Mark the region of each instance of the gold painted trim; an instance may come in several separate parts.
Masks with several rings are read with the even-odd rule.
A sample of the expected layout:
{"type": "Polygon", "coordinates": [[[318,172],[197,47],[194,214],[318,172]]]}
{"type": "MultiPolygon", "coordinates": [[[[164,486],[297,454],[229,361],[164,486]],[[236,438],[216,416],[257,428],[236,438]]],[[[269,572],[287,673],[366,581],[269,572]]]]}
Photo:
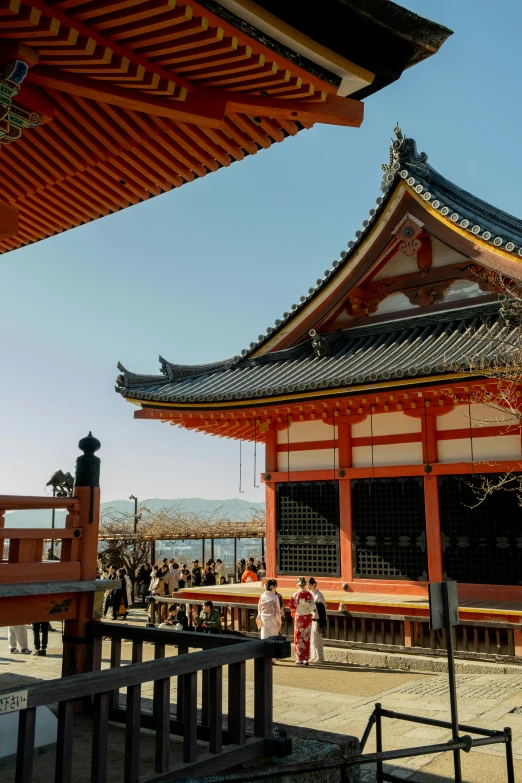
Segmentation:
{"type": "Polygon", "coordinates": [[[521,257],[494,245],[483,239],[479,236],[475,235],[459,226],[447,217],[442,215],[438,211],[433,208],[431,204],[423,199],[420,195],[416,193],[413,187],[408,185],[403,181],[408,191],[414,198],[419,203],[439,222],[447,227],[451,227],[455,232],[473,244],[475,244],[479,247],[498,254],[511,261],[515,260],[520,263],[522,262],[521,257]]]}
{"type": "Polygon", "coordinates": [[[423,382],[433,384],[439,382],[451,382],[457,380],[484,377],[484,373],[454,373],[442,376],[417,376],[406,379],[398,379],[394,382],[384,382],[367,385],[353,386],[327,390],[317,390],[284,396],[261,398],[254,400],[236,401],[222,401],[214,403],[168,403],[150,400],[138,400],[125,397],[126,401],[144,408],[142,406],[173,408],[185,410],[209,410],[213,408],[225,408],[242,409],[246,407],[255,407],[272,405],[278,403],[282,404],[305,399],[315,399],[323,397],[337,396],[342,393],[349,394],[360,392],[377,391],[390,388],[416,386],[423,382]]]}

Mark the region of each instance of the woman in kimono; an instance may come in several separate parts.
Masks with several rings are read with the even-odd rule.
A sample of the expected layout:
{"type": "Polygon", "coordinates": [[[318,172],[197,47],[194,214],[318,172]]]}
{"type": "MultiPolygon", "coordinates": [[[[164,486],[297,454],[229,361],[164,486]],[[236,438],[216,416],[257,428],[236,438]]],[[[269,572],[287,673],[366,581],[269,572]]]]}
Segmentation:
{"type": "Polygon", "coordinates": [[[256,620],[257,625],[261,632],[261,639],[279,635],[282,623],[280,602],[279,597],[275,590],[277,583],[275,579],[270,579],[266,581],[265,589],[260,598],[258,604],[258,612],[256,620]]]}
{"type": "Polygon", "coordinates": [[[313,597],[306,586],[306,579],[300,576],[297,580],[298,589],[293,595],[289,602],[289,606],[291,610],[291,614],[294,619],[294,650],[296,661],[296,665],[308,665],[310,654],[310,644],[312,620],[314,607],[313,597]]]}
{"type": "Polygon", "coordinates": [[[313,612],[311,636],[311,656],[310,660],[313,662],[324,662],[323,635],[326,629],[326,608],[324,596],[319,590],[316,580],[312,576],[308,581],[308,587],[312,595],[315,607],[313,612]]]}

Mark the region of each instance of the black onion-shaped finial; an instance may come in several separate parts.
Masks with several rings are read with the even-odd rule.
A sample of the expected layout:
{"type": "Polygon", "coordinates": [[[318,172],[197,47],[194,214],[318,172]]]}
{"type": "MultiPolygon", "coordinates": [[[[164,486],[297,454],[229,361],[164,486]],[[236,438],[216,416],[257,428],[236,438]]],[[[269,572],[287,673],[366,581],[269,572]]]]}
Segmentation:
{"type": "Polygon", "coordinates": [[[93,436],[91,430],[88,436],[81,439],[78,444],[79,449],[85,453],[77,458],[76,465],[76,471],[75,486],[81,486],[98,487],[100,474],[100,460],[94,453],[100,449],[101,444],[99,440],[93,436]]]}

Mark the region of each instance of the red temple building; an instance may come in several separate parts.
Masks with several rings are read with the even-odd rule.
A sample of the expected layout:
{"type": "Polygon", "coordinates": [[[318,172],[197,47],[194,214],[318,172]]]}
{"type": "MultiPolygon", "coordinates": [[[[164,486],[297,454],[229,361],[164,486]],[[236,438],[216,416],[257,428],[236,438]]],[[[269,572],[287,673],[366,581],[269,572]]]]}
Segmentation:
{"type": "MultiPolygon", "coordinates": [[[[0,253],[9,252],[137,204],[231,165],[320,123],[359,128],[363,118],[363,100],[401,77],[404,71],[436,53],[451,31],[386,0],[373,0],[371,9],[363,0],[323,0],[320,5],[291,0],[280,3],[267,0],[45,0],[0,0],[0,253]]],[[[82,639],[85,622],[93,617],[93,595],[99,500],[79,503],[83,484],[71,500],[0,495],[0,541],[9,541],[7,557],[0,561],[0,624],[48,620],[63,605],[71,638],[82,639]],[[70,508],[69,531],[59,564],[42,560],[45,529],[5,529],[4,511],[27,508],[70,508]],[[60,601],[49,598],[51,581],[63,587],[60,601]]]]}
{"type": "MultiPolygon", "coordinates": [[[[116,391],[139,408],[134,418],[153,419],[200,432],[265,444],[267,576],[277,576],[279,587],[292,589],[298,574],[318,576],[336,620],[330,638],[348,642],[437,649],[437,638],[426,641],[427,583],[450,578],[458,582],[462,624],[457,646],[470,654],[522,655],[520,624],[522,617],[522,515],[515,492],[496,491],[479,504],[475,489],[482,485],[483,477],[522,472],[520,421],[510,408],[490,403],[507,387],[517,408],[520,393],[516,385],[507,386],[492,366],[520,344],[519,328],[511,322],[500,292],[499,274],[512,281],[521,280],[522,221],[473,196],[439,174],[397,127],[383,176],[382,195],[340,258],[268,329],[234,357],[214,364],[183,366],[161,358],[161,375],[139,375],[120,368],[116,391]],[[350,611],[338,614],[339,600],[350,611]]],[[[230,588],[237,601],[254,604],[257,591],[230,588]]]]}

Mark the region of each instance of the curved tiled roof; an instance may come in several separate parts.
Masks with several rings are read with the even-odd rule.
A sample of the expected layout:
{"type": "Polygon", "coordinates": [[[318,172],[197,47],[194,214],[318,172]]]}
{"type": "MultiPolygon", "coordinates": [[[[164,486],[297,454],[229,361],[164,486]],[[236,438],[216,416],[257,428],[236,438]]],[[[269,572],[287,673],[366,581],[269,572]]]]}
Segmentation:
{"type": "MultiPolygon", "coordinates": [[[[327,338],[337,351],[337,339],[344,341],[347,353],[341,353],[344,361],[326,363],[316,358],[310,341],[287,350],[271,352],[257,357],[251,356],[308,305],[351,260],[368,230],[378,218],[401,181],[451,225],[455,225],[493,247],[522,258],[522,220],[508,214],[455,185],[437,172],[428,162],[427,153],[418,153],[415,140],[405,137],[398,125],[394,130],[395,138],[391,144],[389,162],[383,165],[382,194],[347,247],[308,291],[270,327],[238,355],[223,361],[205,365],[176,365],[160,357],[162,376],[140,376],[126,371],[119,365],[123,373],[118,380],[117,390],[126,396],[138,399],[174,402],[196,402],[244,399],[288,392],[323,387],[348,386],[365,373],[349,359],[351,341],[359,334],[382,333],[384,326],[366,326],[348,330],[327,338]],[[291,381],[305,370],[305,380],[291,381]]],[[[465,321],[471,311],[468,307],[454,323],[465,321]]],[[[419,324],[420,319],[409,315],[407,325],[419,324]]],[[[434,366],[426,357],[427,374],[434,371],[434,366]]],[[[399,372],[407,373],[420,367],[400,367],[399,372]]],[[[377,372],[371,369],[365,380],[377,372]]],[[[440,315],[432,316],[440,323],[440,315]]],[[[401,322],[394,321],[394,329],[401,322]]]]}
{"type": "Polygon", "coordinates": [[[381,189],[384,195],[377,198],[375,208],[370,209],[368,216],[356,232],[354,239],[348,242],[347,249],[340,252],[339,256],[309,290],[303,295],[271,326],[235,358],[245,357],[257,350],[277,333],[279,329],[296,315],[330,283],[333,277],[342,270],[356,252],[367,231],[382,212],[397,184],[402,179],[409,188],[420,196],[445,219],[492,245],[522,258],[522,221],[464,190],[442,176],[428,162],[427,153],[418,153],[415,140],[403,136],[401,129],[398,125],[394,130],[395,139],[390,146],[390,160],[382,166],[384,174],[381,189]]]}
{"type": "Polygon", "coordinates": [[[419,376],[427,376],[469,367],[470,361],[486,364],[498,353],[499,340],[506,346],[506,338],[518,327],[510,327],[499,315],[499,303],[489,304],[436,313],[353,328],[322,336],[322,345],[327,355],[318,356],[311,339],[292,348],[225,364],[219,370],[201,367],[189,377],[168,379],[164,375],[146,376],[123,372],[118,379],[117,391],[127,398],[142,401],[176,403],[212,403],[234,400],[249,400],[285,394],[306,393],[320,388],[345,389],[352,385],[419,376]]]}

